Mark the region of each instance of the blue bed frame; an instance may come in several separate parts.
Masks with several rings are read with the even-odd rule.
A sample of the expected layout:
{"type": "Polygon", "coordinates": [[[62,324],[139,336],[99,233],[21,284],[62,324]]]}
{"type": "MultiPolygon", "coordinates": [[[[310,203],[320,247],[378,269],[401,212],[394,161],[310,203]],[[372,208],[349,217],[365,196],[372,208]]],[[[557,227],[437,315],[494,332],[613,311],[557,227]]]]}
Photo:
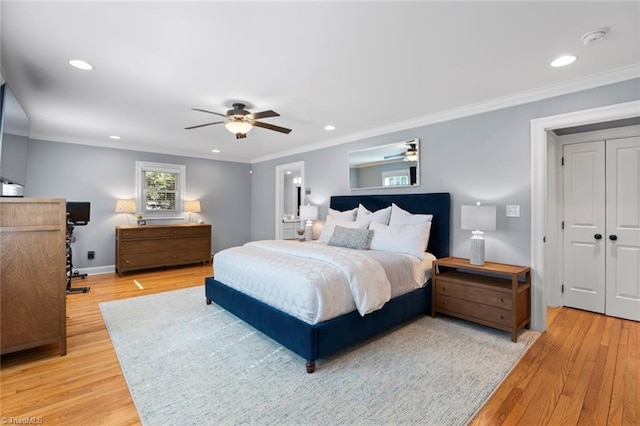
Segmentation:
{"type": "MultiPolygon", "coordinates": [[[[227,286],[213,277],[205,278],[205,291],[207,304],[214,302],[305,359],[308,373],[314,373],[316,360],[326,357],[420,315],[431,313],[431,283],[412,292],[395,298],[386,303],[384,307],[363,317],[356,311],[317,324],[311,325],[227,286]]],[[[330,207],[340,211],[352,209],[361,203],[372,212],[388,206],[394,203],[403,209],[416,214],[434,214],[427,251],[439,258],[449,256],[450,236],[450,193],[429,193],[423,194],[367,195],[331,196],[330,207]]]]}

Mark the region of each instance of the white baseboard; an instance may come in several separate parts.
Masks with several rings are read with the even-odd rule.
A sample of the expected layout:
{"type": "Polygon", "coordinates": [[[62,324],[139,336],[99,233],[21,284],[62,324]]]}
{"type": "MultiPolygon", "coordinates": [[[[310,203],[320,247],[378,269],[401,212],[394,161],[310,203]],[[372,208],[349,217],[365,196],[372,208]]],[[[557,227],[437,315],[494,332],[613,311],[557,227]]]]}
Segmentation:
{"type": "Polygon", "coordinates": [[[115,265],[107,265],[98,267],[80,268],[74,268],[74,271],[78,271],[81,274],[93,275],[110,273],[114,273],[115,271],[115,265]]]}

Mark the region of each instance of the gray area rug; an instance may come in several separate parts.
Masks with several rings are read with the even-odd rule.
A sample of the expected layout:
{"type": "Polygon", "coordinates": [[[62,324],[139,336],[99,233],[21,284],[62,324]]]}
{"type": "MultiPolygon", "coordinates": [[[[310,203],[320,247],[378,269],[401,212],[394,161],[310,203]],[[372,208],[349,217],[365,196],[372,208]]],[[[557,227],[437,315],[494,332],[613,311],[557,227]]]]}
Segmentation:
{"type": "Polygon", "coordinates": [[[304,360],[214,304],[205,305],[204,286],[99,304],[142,423],[146,425],[205,424],[251,424],[262,425],[303,424],[318,425],[341,424],[378,424],[463,425],[469,421],[540,333],[529,331],[522,332],[517,343],[510,342],[510,334],[445,317],[422,317],[381,336],[326,359],[318,360],[316,373],[306,374],[304,360]]]}

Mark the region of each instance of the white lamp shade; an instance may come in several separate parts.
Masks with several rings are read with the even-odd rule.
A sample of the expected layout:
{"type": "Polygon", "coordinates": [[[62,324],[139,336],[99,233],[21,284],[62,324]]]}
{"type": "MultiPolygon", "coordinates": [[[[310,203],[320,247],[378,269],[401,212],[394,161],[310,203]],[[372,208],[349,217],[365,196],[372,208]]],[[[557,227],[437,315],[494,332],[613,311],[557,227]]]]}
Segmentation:
{"type": "Polygon", "coordinates": [[[185,200],[185,204],[184,206],[185,212],[192,213],[197,213],[201,212],[201,205],[199,200],[185,200]]]}
{"type": "Polygon", "coordinates": [[[303,220],[309,220],[313,221],[318,219],[318,206],[306,205],[301,205],[300,208],[300,219],[303,220]]]}
{"type": "Polygon", "coordinates": [[[115,211],[118,213],[125,213],[134,214],[136,211],[136,204],[134,199],[117,199],[116,204],[115,211]]]}
{"type": "Polygon", "coordinates": [[[492,231],[496,230],[496,206],[472,205],[463,205],[461,211],[461,229],[465,230],[469,230],[492,231]]]}
{"type": "Polygon", "coordinates": [[[225,126],[230,132],[236,134],[238,133],[245,134],[250,131],[253,127],[251,123],[244,121],[237,121],[233,120],[226,123],[225,126]]]}

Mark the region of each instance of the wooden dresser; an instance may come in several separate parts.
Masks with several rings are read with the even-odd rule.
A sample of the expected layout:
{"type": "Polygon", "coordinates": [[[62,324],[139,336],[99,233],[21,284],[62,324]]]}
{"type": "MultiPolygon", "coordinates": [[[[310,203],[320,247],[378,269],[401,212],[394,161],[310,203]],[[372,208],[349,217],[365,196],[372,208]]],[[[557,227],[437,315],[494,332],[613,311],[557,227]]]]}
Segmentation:
{"type": "Polygon", "coordinates": [[[66,354],[66,203],[64,199],[8,198],[0,198],[0,353],[4,354],[47,344],[59,343],[61,356],[66,354]]]}
{"type": "Polygon", "coordinates": [[[125,272],[136,270],[168,266],[207,262],[211,260],[211,225],[199,224],[182,224],[178,225],[149,225],[143,226],[129,225],[116,227],[116,271],[119,275],[125,272]]]}
{"type": "Polygon", "coordinates": [[[449,257],[433,261],[432,294],[432,316],[441,313],[510,332],[512,341],[516,342],[518,330],[530,324],[531,300],[530,290],[531,286],[531,272],[529,267],[489,262],[482,266],[471,265],[468,259],[449,257]]]}

